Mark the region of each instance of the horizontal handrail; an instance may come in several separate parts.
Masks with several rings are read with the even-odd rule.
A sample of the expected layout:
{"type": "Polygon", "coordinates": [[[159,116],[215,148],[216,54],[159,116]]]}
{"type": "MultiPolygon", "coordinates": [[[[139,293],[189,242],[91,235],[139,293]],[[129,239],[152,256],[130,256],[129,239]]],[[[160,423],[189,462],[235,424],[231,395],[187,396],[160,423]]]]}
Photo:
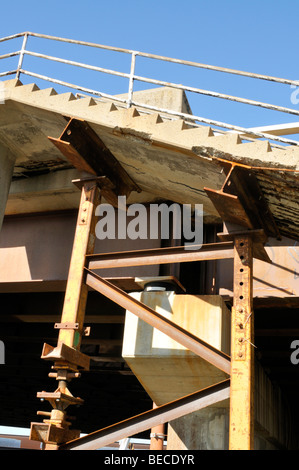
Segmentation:
{"type": "Polygon", "coordinates": [[[135,64],[137,56],[200,68],[274,82],[298,86],[298,81],[258,74],[232,69],[183,60],[117,47],[104,45],[30,32],[26,32],[0,38],[0,42],[8,41],[17,38],[23,37],[23,42],[21,50],[0,55],[0,59],[4,59],[19,56],[19,62],[16,70],[8,71],[0,73],[0,77],[16,74],[17,79],[23,74],[89,94],[97,97],[111,99],[126,104],[128,108],[134,105],[146,109],[206,124],[233,131],[254,138],[264,138],[271,141],[291,145],[299,145],[298,141],[256,131],[214,120],[209,119],[191,114],[176,112],[168,109],[164,109],[136,102],[133,98],[133,85],[135,81],[173,88],[184,91],[263,108],[280,112],[299,116],[299,110],[235,96],[180,84],[146,77],[135,74],[135,64]],[[129,80],[128,95],[127,99],[122,98],[61,80],[53,78],[23,69],[24,56],[29,56],[65,64],[124,78],[129,80]],[[80,45],[129,54],[131,55],[131,69],[129,73],[121,72],[72,60],[65,59],[25,49],[29,36],[72,44],[80,45]]]}
{"type": "Polygon", "coordinates": [[[183,60],[139,51],[111,46],[104,45],[91,42],[82,41],[42,34],[30,32],[22,32],[24,33],[17,34],[0,39],[0,42],[24,36],[26,35],[39,38],[53,40],[57,41],[103,49],[112,51],[138,55],[142,57],[165,61],[185,65],[216,71],[243,76],[250,78],[265,80],[285,84],[298,86],[298,80],[293,80],[249,72],[228,68],[205,64],[192,61],[183,60]]]}
{"type": "MultiPolygon", "coordinates": [[[[299,111],[292,109],[252,100],[215,92],[178,84],[161,80],[152,79],[141,76],[134,75],[131,77],[135,80],[152,84],[159,85],[196,93],[204,95],[223,99],[265,108],[299,116],[299,111]]],[[[96,66],[88,65],[83,63],[42,54],[24,50],[24,54],[57,62],[80,67],[90,70],[97,71],[125,78],[129,78],[132,76],[128,73],[124,73],[111,70],[96,66]]]]}

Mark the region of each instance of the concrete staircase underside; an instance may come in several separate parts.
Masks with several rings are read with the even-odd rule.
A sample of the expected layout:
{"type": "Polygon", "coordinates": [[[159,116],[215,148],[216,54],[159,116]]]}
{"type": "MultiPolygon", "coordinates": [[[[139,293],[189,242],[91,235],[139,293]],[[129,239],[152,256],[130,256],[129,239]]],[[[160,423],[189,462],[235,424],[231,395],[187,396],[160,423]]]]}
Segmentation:
{"type": "Polygon", "coordinates": [[[184,204],[202,204],[207,221],[219,219],[218,213],[205,191],[204,187],[220,190],[226,178],[223,168],[223,160],[248,166],[248,172],[254,172],[260,187],[281,233],[292,238],[298,238],[299,218],[298,189],[299,147],[289,146],[280,148],[272,147],[268,141],[247,142],[234,133],[216,134],[208,126],[194,127],[182,119],[168,120],[156,113],[144,114],[134,108],[127,109],[111,102],[102,102],[89,98],[77,98],[71,93],[59,94],[52,88],[40,90],[35,84],[24,85],[19,81],[15,79],[4,82],[4,103],[0,107],[0,140],[16,157],[14,176],[20,178],[23,174],[30,178],[41,172],[62,170],[73,168],[56,147],[49,141],[48,136],[58,138],[65,127],[69,118],[77,118],[87,122],[142,191],[141,195],[132,193],[131,203],[135,201],[169,200],[184,204]]]}

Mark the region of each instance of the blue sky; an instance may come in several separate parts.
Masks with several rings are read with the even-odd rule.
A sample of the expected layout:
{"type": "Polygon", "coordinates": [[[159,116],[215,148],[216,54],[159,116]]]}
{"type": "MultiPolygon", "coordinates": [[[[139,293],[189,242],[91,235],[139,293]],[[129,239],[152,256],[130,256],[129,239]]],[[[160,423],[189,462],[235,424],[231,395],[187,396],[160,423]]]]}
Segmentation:
{"type": "MultiPolygon", "coordinates": [[[[0,5],[2,14],[1,37],[25,31],[29,31],[142,51],[161,55],[296,80],[299,79],[297,43],[299,33],[298,22],[299,0],[253,0],[249,1],[235,0],[190,0],[186,2],[175,0],[115,0],[111,2],[101,0],[43,1],[29,0],[25,1],[17,0],[0,5]]],[[[138,58],[136,74],[243,97],[297,109],[291,102],[292,90],[289,85],[280,85],[213,72],[166,64],[159,61],[146,60],[138,58]]],[[[189,96],[193,113],[205,117],[246,127],[299,121],[297,116],[224,102],[219,99],[189,96]]],[[[24,68],[112,94],[127,92],[127,81],[92,73],[87,77],[82,70],[73,70],[27,57],[24,63],[24,68]]],[[[56,43],[29,38],[28,49],[110,68],[129,73],[129,56],[114,55],[56,43]]],[[[20,48],[20,41],[0,44],[0,54],[20,48]]],[[[37,81],[23,76],[22,82],[37,81]]],[[[145,89],[149,85],[143,84],[135,86],[145,89]]],[[[2,61],[0,71],[6,70],[2,61]]]]}

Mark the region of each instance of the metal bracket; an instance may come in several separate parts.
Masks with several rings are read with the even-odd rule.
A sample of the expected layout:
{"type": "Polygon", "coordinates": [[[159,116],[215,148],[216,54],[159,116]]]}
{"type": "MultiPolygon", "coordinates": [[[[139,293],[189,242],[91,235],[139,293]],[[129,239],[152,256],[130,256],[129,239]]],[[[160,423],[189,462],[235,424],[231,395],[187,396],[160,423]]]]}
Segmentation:
{"type": "MultiPolygon", "coordinates": [[[[58,361],[59,363],[63,363],[67,365],[70,369],[74,366],[79,367],[85,370],[89,370],[90,358],[86,355],[75,349],[68,346],[63,343],[61,343],[55,348],[45,343],[43,347],[41,358],[47,360],[58,361]]],[[[64,367],[56,367],[60,369],[64,367]]]]}
{"type": "Polygon", "coordinates": [[[55,323],[54,326],[55,329],[71,329],[78,330],[79,328],[79,323],[73,323],[69,322],[67,323],[55,323]]]}

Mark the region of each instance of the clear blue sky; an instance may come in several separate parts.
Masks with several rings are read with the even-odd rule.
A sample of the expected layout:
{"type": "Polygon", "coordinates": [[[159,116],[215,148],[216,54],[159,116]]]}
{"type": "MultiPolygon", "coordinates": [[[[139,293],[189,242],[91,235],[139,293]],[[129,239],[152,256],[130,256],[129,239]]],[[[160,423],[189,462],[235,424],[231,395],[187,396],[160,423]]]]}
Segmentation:
{"type": "MultiPolygon", "coordinates": [[[[110,2],[106,0],[63,0],[40,1],[35,0],[1,2],[1,37],[24,31],[30,31],[116,46],[178,58],[281,77],[299,80],[298,59],[298,29],[299,0],[253,0],[249,1],[235,0],[187,0],[115,0],[110,2]]],[[[139,60],[136,73],[166,80],[258,100],[296,109],[290,99],[292,91],[288,85],[267,84],[263,82],[233,77],[222,74],[197,70],[194,74],[188,66],[184,72],[176,66],[169,67],[159,63],[159,71],[155,62],[139,60]]],[[[199,98],[191,103],[194,114],[238,125],[249,126],[272,124],[283,122],[294,122],[299,120],[297,116],[283,115],[270,111],[264,113],[259,109],[232,104],[225,106],[222,100],[199,98]]],[[[107,92],[124,93],[127,86],[120,82],[97,77],[88,83],[79,70],[68,77],[51,63],[51,69],[38,66],[35,71],[48,74],[107,92]]],[[[111,67],[129,72],[128,58],[122,60],[118,57],[110,60],[100,56],[95,57],[85,50],[80,57],[62,45],[51,49],[45,44],[39,49],[31,39],[29,44],[33,50],[43,50],[55,55],[81,60],[85,58],[89,63],[111,67]]],[[[0,44],[0,54],[6,51],[7,44],[0,44]]],[[[26,66],[34,63],[27,57],[26,66]]],[[[23,81],[34,81],[26,76],[23,81]]],[[[11,45],[11,51],[20,46],[11,45]]]]}

